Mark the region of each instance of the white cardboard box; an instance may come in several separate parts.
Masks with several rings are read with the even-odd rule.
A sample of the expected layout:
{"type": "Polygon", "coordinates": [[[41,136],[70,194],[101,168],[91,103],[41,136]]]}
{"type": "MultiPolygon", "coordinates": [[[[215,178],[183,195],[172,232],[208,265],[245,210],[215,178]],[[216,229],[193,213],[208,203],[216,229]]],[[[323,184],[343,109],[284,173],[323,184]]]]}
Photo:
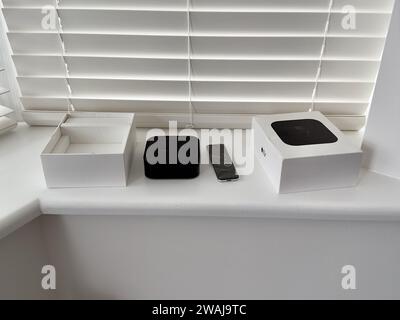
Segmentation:
{"type": "Polygon", "coordinates": [[[65,116],[51,138],[41,155],[42,164],[47,186],[51,188],[74,187],[119,187],[126,186],[132,159],[135,140],[134,114],[120,113],[107,113],[75,112],[65,116]]]}
{"type": "Polygon", "coordinates": [[[355,146],[324,116],[319,112],[303,112],[253,117],[253,124],[256,156],[276,191],[280,193],[287,193],[336,188],[350,187],[356,185],[361,167],[362,155],[361,149],[355,146]]]}

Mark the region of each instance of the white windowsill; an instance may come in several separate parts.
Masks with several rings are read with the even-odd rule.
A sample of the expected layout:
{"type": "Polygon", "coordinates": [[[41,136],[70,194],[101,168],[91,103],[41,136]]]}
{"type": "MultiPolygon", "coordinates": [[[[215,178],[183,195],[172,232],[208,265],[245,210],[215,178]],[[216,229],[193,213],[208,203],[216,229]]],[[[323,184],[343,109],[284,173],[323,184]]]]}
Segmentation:
{"type": "MultiPolygon", "coordinates": [[[[10,233],[42,213],[47,214],[86,215],[120,215],[210,217],[307,219],[332,220],[374,220],[378,221],[393,220],[400,221],[400,180],[394,179],[366,171],[362,172],[359,185],[355,188],[282,195],[273,194],[270,184],[257,164],[254,173],[249,176],[243,176],[237,183],[218,183],[210,166],[202,166],[200,175],[197,179],[180,181],[170,180],[166,181],[150,180],[144,177],[142,159],[145,130],[139,130],[134,163],[127,188],[46,189],[40,161],[40,154],[54,128],[50,127],[29,127],[21,123],[17,130],[0,137],[0,238],[10,233]]],[[[357,141],[357,135],[352,134],[353,138],[357,141]]]]}
{"type": "Polygon", "coordinates": [[[12,232],[39,215],[40,213],[38,200],[40,195],[46,188],[44,178],[41,170],[40,153],[49,139],[50,134],[54,131],[54,128],[44,127],[29,127],[25,124],[19,123],[17,128],[0,136],[0,238],[12,232]]]}

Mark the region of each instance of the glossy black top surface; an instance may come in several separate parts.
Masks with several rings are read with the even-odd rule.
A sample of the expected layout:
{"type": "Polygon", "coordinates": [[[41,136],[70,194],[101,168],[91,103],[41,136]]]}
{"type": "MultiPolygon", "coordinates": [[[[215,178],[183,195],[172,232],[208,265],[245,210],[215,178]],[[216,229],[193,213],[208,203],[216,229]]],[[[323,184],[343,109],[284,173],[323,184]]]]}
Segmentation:
{"type": "Polygon", "coordinates": [[[334,143],[338,141],[338,139],[324,124],[317,120],[313,119],[301,119],[297,120],[293,120],[279,121],[272,123],[272,127],[277,134],[283,142],[289,145],[294,146],[299,146],[334,143]]]}

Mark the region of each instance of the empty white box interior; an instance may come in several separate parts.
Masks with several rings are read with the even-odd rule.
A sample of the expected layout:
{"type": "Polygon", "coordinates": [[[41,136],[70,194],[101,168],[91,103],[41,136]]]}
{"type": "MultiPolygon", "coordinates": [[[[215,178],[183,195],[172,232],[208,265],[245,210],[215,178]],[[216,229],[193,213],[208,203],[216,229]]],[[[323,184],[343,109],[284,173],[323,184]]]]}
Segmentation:
{"type": "Polygon", "coordinates": [[[111,187],[126,186],[130,168],[135,140],[134,114],[104,113],[81,113],[75,112],[70,115],[66,115],[54,133],[41,155],[43,169],[48,188],[75,187],[111,187]]]}
{"type": "Polygon", "coordinates": [[[342,132],[338,129],[324,116],[319,112],[304,112],[300,113],[293,113],[254,117],[253,124],[256,156],[277,193],[286,193],[336,188],[351,187],[357,183],[361,166],[362,154],[361,149],[349,142],[342,132]],[[273,122],[292,120],[302,120],[304,119],[312,119],[320,122],[336,136],[337,141],[332,143],[304,145],[298,146],[286,144],[275,131],[272,126],[273,122]]]}

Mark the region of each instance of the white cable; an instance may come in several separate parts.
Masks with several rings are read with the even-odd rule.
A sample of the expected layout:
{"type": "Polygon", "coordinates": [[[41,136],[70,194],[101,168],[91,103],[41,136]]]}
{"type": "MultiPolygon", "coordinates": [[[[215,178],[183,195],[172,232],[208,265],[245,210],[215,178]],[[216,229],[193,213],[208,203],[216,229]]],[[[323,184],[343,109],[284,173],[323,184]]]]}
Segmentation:
{"type": "Polygon", "coordinates": [[[59,12],[59,7],[61,0],[56,0],[56,5],[55,10],[56,10],[59,27],[57,29],[62,48],[62,56],[66,71],[66,83],[68,91],[68,106],[67,113],[70,114],[75,111],[71,98],[72,92],[72,90],[69,79],[69,70],[68,63],[66,59],[66,49],[65,44],[62,33],[63,33],[62,21],[59,12]]]}
{"type": "Polygon", "coordinates": [[[192,72],[191,67],[191,19],[190,14],[191,4],[191,0],[187,0],[187,24],[188,28],[187,31],[188,61],[188,89],[189,111],[189,116],[190,118],[189,123],[187,127],[190,128],[194,128],[194,110],[192,102],[192,95],[191,76],[192,72]]]}
{"type": "Polygon", "coordinates": [[[334,0],[330,0],[329,9],[325,27],[322,46],[321,49],[318,67],[313,90],[311,102],[311,107],[309,111],[314,111],[315,107],[315,100],[318,88],[319,81],[322,69],[323,58],[325,53],[327,38],[327,37],[329,30],[334,2],[334,0]]]}

